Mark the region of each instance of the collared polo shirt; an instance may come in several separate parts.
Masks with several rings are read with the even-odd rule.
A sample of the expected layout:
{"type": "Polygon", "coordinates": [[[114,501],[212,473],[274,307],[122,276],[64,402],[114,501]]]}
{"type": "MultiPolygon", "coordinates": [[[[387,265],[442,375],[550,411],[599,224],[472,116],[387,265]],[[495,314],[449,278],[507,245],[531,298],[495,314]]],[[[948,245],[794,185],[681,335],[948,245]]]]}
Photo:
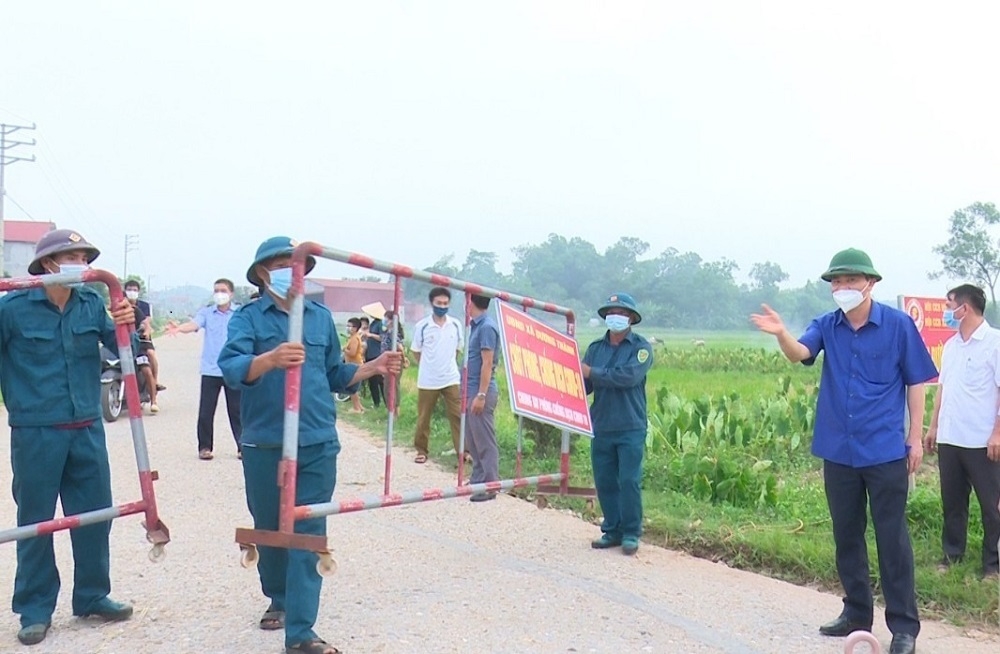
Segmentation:
{"type": "Polygon", "coordinates": [[[971,335],[968,341],[963,340],[960,333],[956,333],[945,343],[942,355],[942,368],[939,380],[942,394],[938,420],[938,443],[967,448],[984,448],[992,434],[997,418],[998,387],[1000,387],[1000,332],[984,321],[971,335]]]}
{"type": "Polygon", "coordinates": [[[463,346],[463,325],[452,316],[446,316],[442,325],[435,322],[432,315],[419,321],[415,327],[411,350],[420,353],[417,384],[418,389],[435,390],[459,384],[461,377],[457,363],[457,353],[463,346]]]}
{"type": "Polygon", "coordinates": [[[591,367],[590,374],[585,380],[586,393],[594,395],[591,411],[591,417],[595,434],[640,430],[647,430],[646,376],[653,363],[652,347],[646,339],[630,329],[623,340],[617,345],[611,344],[609,331],[603,338],[590,343],[582,361],[591,367]]]}
{"type": "Polygon", "coordinates": [[[208,306],[200,308],[195,315],[193,321],[199,328],[205,331],[200,367],[201,376],[222,377],[222,372],[218,364],[219,355],[227,339],[229,321],[238,307],[231,305],[227,311],[223,311],[217,306],[208,306]]]}
{"type": "Polygon", "coordinates": [[[905,313],[873,301],[868,322],[855,332],[840,308],[813,320],[799,341],[808,348],[811,356],[801,363],[811,366],[820,352],[824,352],[812,447],[813,455],[828,461],[857,468],[896,461],[906,456],[904,419],[906,407],[905,387],[927,382],[938,374],[912,319],[905,313]]]}
{"type": "Polygon", "coordinates": [[[73,288],[62,312],[51,303],[43,288],[14,291],[0,299],[0,387],[8,414],[9,425],[13,427],[41,427],[73,424],[100,419],[101,360],[99,342],[117,353],[114,326],[101,296],[89,288],[73,288]]]}
{"type": "MultiPolygon", "coordinates": [[[[286,372],[282,369],[271,370],[252,382],[245,381],[254,357],[270,351],[288,340],[289,315],[275,304],[270,295],[264,295],[258,300],[238,309],[229,320],[227,339],[218,360],[226,385],[241,390],[242,443],[253,446],[276,447],[282,444],[285,407],[284,396],[286,372]]],[[[303,341],[307,355],[302,370],[299,416],[299,447],[338,440],[335,426],[336,408],[331,392],[356,392],[357,386],[347,386],[359,367],[341,362],[341,350],[331,314],[323,305],[306,300],[303,320],[303,341]]]]}
{"type": "Polygon", "coordinates": [[[469,348],[468,353],[467,396],[472,398],[481,391],[479,387],[483,361],[483,351],[488,350],[493,352],[492,372],[488,389],[483,392],[494,392],[498,391],[495,372],[500,354],[499,349],[499,330],[493,316],[488,311],[471,320],[470,325],[469,348]]]}

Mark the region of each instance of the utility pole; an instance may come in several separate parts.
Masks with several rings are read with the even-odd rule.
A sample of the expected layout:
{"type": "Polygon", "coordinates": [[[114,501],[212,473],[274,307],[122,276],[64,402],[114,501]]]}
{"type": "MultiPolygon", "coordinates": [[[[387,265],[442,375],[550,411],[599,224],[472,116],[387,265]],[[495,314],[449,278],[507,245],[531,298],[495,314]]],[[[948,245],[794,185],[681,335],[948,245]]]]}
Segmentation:
{"type": "Polygon", "coordinates": [[[30,147],[36,144],[35,138],[28,141],[22,141],[9,138],[7,137],[21,129],[34,130],[36,126],[17,125],[13,125],[0,123],[0,277],[2,277],[4,260],[3,256],[4,242],[3,226],[4,222],[5,178],[5,169],[7,165],[20,161],[35,162],[34,154],[30,157],[20,157],[8,154],[8,150],[21,145],[30,147]]]}
{"type": "Polygon", "coordinates": [[[139,243],[139,235],[135,234],[125,234],[124,259],[123,279],[127,280],[128,274],[128,256],[129,252],[137,250],[139,243]]]}

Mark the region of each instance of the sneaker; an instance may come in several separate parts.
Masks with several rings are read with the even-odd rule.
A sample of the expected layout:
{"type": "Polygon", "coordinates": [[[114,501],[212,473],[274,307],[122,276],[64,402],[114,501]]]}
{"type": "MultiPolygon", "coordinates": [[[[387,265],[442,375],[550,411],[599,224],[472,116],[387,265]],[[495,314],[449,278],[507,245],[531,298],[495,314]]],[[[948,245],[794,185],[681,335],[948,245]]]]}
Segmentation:
{"type": "Polygon", "coordinates": [[[213,460],[214,456],[211,450],[204,449],[199,451],[199,459],[204,460],[213,460]]]}
{"type": "Polygon", "coordinates": [[[469,497],[471,502],[483,502],[492,500],[496,499],[496,493],[490,492],[482,492],[473,494],[469,497]]]}
{"type": "Polygon", "coordinates": [[[605,533],[599,538],[591,542],[592,549],[606,549],[618,546],[622,544],[622,540],[619,538],[611,536],[605,533]]]}
{"type": "Polygon", "coordinates": [[[152,403],[149,407],[151,414],[155,414],[159,412],[159,408],[157,404],[156,403],[152,403]]]}
{"type": "Polygon", "coordinates": [[[115,601],[107,597],[105,597],[99,601],[86,613],[80,617],[97,617],[109,621],[122,621],[127,620],[133,615],[133,608],[130,604],[115,601]]]}
{"type": "Polygon", "coordinates": [[[39,623],[25,626],[20,629],[17,635],[18,640],[24,645],[35,645],[42,642],[45,638],[50,627],[50,623],[39,623]]]}
{"type": "Polygon", "coordinates": [[[622,539],[622,548],[623,554],[630,556],[635,555],[639,547],[639,537],[627,536],[622,539]]]}

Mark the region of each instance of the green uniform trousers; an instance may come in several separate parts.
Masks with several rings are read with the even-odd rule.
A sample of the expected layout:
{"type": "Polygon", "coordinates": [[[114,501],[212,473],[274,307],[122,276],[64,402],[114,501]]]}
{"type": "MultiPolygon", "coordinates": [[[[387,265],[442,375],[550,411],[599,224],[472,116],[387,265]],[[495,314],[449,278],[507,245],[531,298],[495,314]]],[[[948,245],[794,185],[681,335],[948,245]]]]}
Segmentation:
{"type": "MultiPolygon", "coordinates": [[[[285,646],[317,638],[313,628],[318,615],[322,578],[316,570],[318,555],[306,550],[260,547],[258,568],[263,594],[269,598],[274,609],[286,611],[285,646]]],[[[244,443],[243,464],[248,507],[254,519],[255,529],[278,530],[280,489],[277,485],[277,472],[282,453],[281,447],[261,447],[244,443]]],[[[332,441],[298,448],[296,505],[322,503],[331,501],[336,480],[336,461],[340,446],[338,442],[332,441]]],[[[326,536],[326,517],[295,522],[295,533],[326,536]]]]}
{"type": "MultiPolygon", "coordinates": [[[[85,426],[72,428],[50,427],[12,427],[11,432],[11,456],[13,472],[13,494],[17,507],[18,526],[49,520],[54,517],[57,499],[61,500],[64,515],[72,515],[111,506],[112,500],[109,464],[103,422],[96,420],[85,426]]],[[[17,565],[12,610],[21,616],[21,626],[50,622],[60,587],[60,579],[55,560],[52,534],[17,541],[17,565]]],[[[111,522],[104,522],[70,530],[74,564],[73,615],[84,615],[110,592],[109,538],[111,522]]]]}

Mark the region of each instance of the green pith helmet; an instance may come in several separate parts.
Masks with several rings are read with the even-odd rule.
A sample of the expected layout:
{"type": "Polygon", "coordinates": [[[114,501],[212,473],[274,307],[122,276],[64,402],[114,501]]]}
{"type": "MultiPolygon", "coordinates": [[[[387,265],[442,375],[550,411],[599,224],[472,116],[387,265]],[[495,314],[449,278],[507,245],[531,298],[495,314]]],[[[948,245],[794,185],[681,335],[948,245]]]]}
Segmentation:
{"type": "Polygon", "coordinates": [[[617,293],[611,295],[605,303],[598,309],[597,314],[604,319],[609,309],[614,308],[622,308],[631,312],[633,317],[630,324],[637,324],[641,322],[641,315],[638,310],[635,300],[631,295],[624,293],[617,293]]]}
{"type": "Polygon", "coordinates": [[[853,248],[848,248],[834,255],[826,272],[821,275],[821,279],[828,282],[834,277],[839,275],[862,274],[874,278],[877,282],[882,279],[881,275],[874,269],[871,259],[868,254],[861,250],[853,248]]]}
{"type": "Polygon", "coordinates": [[[28,268],[29,275],[43,275],[46,271],[40,262],[47,257],[51,257],[62,252],[81,251],[86,252],[88,264],[93,262],[101,252],[75,231],[67,229],[58,229],[46,233],[39,241],[36,246],[35,256],[28,268]]]}
{"type": "MultiPolygon", "coordinates": [[[[298,243],[286,236],[277,236],[265,240],[258,248],[254,260],[247,272],[247,278],[250,283],[258,287],[262,287],[263,283],[255,271],[255,267],[279,256],[291,256],[298,243]]],[[[306,275],[313,269],[316,263],[315,258],[310,255],[307,259],[305,269],[306,275]]]]}

